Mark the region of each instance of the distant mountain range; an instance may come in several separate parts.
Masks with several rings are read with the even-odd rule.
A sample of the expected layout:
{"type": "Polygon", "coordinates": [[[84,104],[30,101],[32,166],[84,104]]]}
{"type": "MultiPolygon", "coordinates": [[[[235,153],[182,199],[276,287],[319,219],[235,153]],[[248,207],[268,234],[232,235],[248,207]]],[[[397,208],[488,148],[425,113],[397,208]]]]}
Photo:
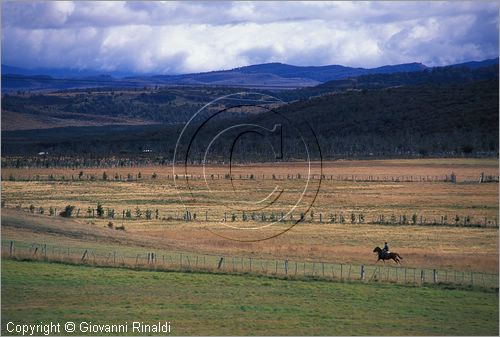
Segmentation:
{"type": "MultiPolygon", "coordinates": [[[[94,70],[58,69],[47,68],[29,69],[2,65],[2,91],[25,90],[47,90],[111,86],[116,87],[138,87],[162,85],[217,86],[288,89],[315,86],[330,81],[347,79],[365,75],[419,72],[430,68],[420,63],[410,63],[384,66],[375,68],[357,68],[338,65],[316,66],[297,66],[279,63],[264,63],[227,70],[177,75],[135,75],[124,72],[113,72],[105,74],[94,70]]],[[[475,61],[459,64],[451,65],[451,67],[467,67],[471,69],[479,68],[498,63],[498,58],[481,61],[475,61]]]]}
{"type": "Polygon", "coordinates": [[[368,69],[347,67],[339,65],[317,66],[296,66],[279,63],[266,63],[236,68],[231,70],[171,76],[167,75],[152,77],[166,83],[187,84],[218,84],[227,85],[258,81],[264,81],[268,80],[286,83],[290,82],[307,84],[302,86],[307,86],[316,85],[327,81],[352,77],[368,74],[420,71],[427,68],[425,65],[418,63],[412,63],[386,66],[368,69]]]}

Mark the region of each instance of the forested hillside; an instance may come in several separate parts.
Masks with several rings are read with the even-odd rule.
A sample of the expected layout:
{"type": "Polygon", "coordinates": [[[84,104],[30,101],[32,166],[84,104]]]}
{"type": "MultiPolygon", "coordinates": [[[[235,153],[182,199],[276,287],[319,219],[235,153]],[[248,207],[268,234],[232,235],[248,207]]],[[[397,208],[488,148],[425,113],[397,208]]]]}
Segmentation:
{"type": "MultiPolygon", "coordinates": [[[[472,156],[498,156],[498,90],[498,80],[486,80],[460,84],[429,84],[391,88],[356,90],[337,92],[283,106],[275,111],[247,115],[243,114],[232,118],[218,121],[211,126],[213,130],[205,133],[205,138],[199,140],[200,144],[208,144],[210,137],[222,128],[240,123],[253,123],[271,127],[278,121],[277,113],[296,123],[307,121],[318,138],[324,159],[368,157],[472,156]]],[[[142,153],[146,149],[151,151],[149,156],[171,160],[177,138],[183,125],[127,126],[72,128],[9,132],[2,132],[2,151],[4,155],[34,155],[42,150],[54,155],[91,156],[132,155],[142,153]]],[[[255,161],[272,159],[269,148],[258,138],[246,137],[235,151],[239,160],[255,161]]],[[[283,133],[284,160],[293,159],[297,143],[297,134],[284,126],[283,133]]],[[[225,148],[213,146],[214,155],[224,157],[225,148]]],[[[142,101],[160,98],[155,96],[143,96],[142,101]]],[[[168,96],[161,96],[162,100],[170,101],[168,96]]]]}

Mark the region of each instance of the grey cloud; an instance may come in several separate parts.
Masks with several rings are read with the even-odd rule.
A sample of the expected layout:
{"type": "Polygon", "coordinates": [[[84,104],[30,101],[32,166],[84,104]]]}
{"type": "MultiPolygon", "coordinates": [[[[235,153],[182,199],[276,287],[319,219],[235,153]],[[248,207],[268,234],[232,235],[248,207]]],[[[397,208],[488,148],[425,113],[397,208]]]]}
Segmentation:
{"type": "Polygon", "coordinates": [[[251,63],[280,62],[302,65],[342,64],[353,66],[380,66],[386,64],[418,61],[432,66],[498,56],[498,3],[493,1],[427,2],[238,2],[53,2],[32,1],[13,2],[2,2],[2,62],[11,65],[29,67],[71,67],[110,70],[116,69],[146,72],[172,73],[226,69],[251,63]]]}

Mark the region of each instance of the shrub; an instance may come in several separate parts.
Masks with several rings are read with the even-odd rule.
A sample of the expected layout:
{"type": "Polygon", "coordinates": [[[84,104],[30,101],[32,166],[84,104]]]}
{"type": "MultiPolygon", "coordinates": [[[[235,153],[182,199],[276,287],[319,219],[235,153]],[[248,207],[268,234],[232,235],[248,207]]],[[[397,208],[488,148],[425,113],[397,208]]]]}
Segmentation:
{"type": "Polygon", "coordinates": [[[75,206],[69,205],[68,204],[62,212],[60,212],[60,216],[65,217],[71,217],[75,206]]]}
{"type": "Polygon", "coordinates": [[[115,215],[115,210],[111,208],[112,209],[108,208],[107,209],[106,214],[107,212],[107,217],[113,219],[115,215]]]}
{"type": "Polygon", "coordinates": [[[96,212],[98,217],[103,217],[104,215],[104,209],[101,203],[99,202],[97,202],[96,212]]]}
{"type": "Polygon", "coordinates": [[[108,228],[112,229],[113,227],[113,222],[109,221],[107,225],[108,228]]]}

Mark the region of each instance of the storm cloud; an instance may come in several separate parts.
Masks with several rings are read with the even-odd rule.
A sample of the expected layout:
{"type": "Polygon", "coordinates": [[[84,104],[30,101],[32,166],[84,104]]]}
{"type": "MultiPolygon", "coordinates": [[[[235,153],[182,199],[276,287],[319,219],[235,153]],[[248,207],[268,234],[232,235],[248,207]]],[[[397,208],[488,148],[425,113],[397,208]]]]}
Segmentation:
{"type": "Polygon", "coordinates": [[[2,63],[26,68],[59,67],[111,71],[115,70],[167,74],[228,69],[255,63],[278,62],[300,65],[340,64],[350,66],[369,67],[408,62],[419,62],[433,66],[498,57],[498,1],[430,2],[184,2],[53,2],[32,1],[12,2],[2,2],[2,63]]]}

